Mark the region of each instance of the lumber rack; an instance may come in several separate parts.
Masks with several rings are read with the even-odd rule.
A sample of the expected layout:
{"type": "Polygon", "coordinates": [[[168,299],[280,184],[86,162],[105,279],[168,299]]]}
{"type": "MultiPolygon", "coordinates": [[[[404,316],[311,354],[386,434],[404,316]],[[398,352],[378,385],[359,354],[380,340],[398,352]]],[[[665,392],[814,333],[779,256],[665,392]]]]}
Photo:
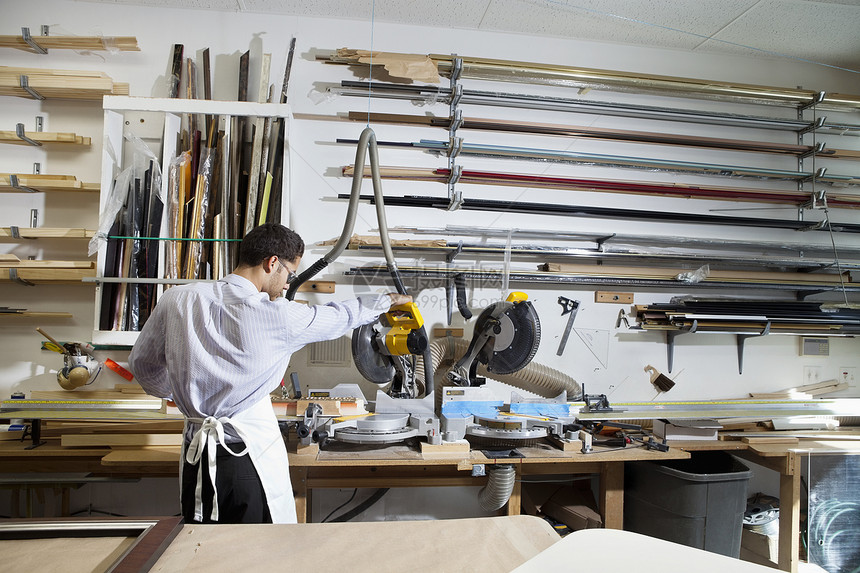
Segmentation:
{"type": "MultiPolygon", "coordinates": [[[[541,257],[545,259],[590,259],[600,261],[628,261],[639,260],[653,262],[661,262],[672,261],[714,265],[722,263],[728,266],[792,267],[802,269],[815,270],[829,268],[834,265],[833,259],[813,258],[774,258],[767,257],[745,258],[727,253],[716,255],[706,254],[659,254],[626,250],[620,251],[608,251],[603,249],[601,239],[596,239],[598,245],[595,249],[528,245],[513,246],[510,250],[510,254],[526,257],[541,257]]],[[[460,255],[502,255],[506,250],[505,245],[481,244],[471,244],[461,241],[448,241],[447,246],[427,246],[391,245],[394,251],[406,253],[413,252],[427,253],[444,251],[446,263],[451,263],[460,255]]],[[[856,262],[841,261],[840,265],[843,270],[860,269],[860,259],[856,262]]],[[[381,247],[377,245],[360,245],[353,247],[359,250],[379,251],[381,247]]],[[[840,256],[844,255],[840,249],[840,256]]]]}
{"type": "Polygon", "coordinates": [[[16,136],[23,141],[32,146],[41,147],[42,143],[34,140],[26,135],[23,123],[16,123],[16,136]]]}
{"type": "Polygon", "coordinates": [[[13,48],[41,55],[47,55],[49,49],[63,49],[97,51],[139,51],[136,38],[132,36],[119,37],[105,36],[49,36],[50,25],[40,25],[41,36],[32,37],[29,27],[21,27],[22,32],[20,36],[8,35],[0,35],[0,48],[13,48]]]}
{"type": "MultiPolygon", "coordinates": [[[[826,123],[826,117],[821,117],[812,122],[799,118],[795,120],[773,117],[718,113],[709,111],[629,104],[548,96],[463,89],[460,102],[464,104],[503,107],[511,107],[573,113],[589,113],[613,116],[758,129],[790,131],[801,133],[815,131],[839,133],[854,132],[860,133],[860,125],[840,123],[826,123]]],[[[326,91],[348,97],[373,97],[383,99],[396,99],[422,102],[435,101],[435,97],[451,98],[451,92],[448,88],[425,85],[413,85],[343,80],[339,87],[329,87],[326,91]]]]}
{"type": "Polygon", "coordinates": [[[450,121],[448,128],[447,163],[449,172],[447,184],[449,204],[448,211],[458,210],[462,204],[463,200],[462,191],[457,191],[456,186],[461,176],[463,168],[455,162],[463,147],[463,138],[457,136],[457,131],[463,123],[462,110],[458,108],[464,87],[458,82],[462,68],[462,60],[454,54],[453,65],[449,78],[450,93],[449,112],[450,121]]]}
{"type": "MultiPolygon", "coordinates": [[[[755,337],[764,336],[770,333],[771,326],[771,322],[768,320],[765,326],[760,333],[736,333],[736,338],[738,369],[739,375],[743,373],[743,367],[745,344],[747,339],[755,337]]],[[[693,326],[688,330],[666,331],[667,358],[667,370],[670,374],[673,369],[674,361],[675,339],[682,334],[691,334],[697,332],[698,322],[694,320],[693,326]]],[[[848,335],[829,335],[832,336],[850,336],[848,335]]]]}
{"type": "MultiPolygon", "coordinates": [[[[731,281],[690,283],[676,280],[587,276],[550,272],[515,270],[507,274],[509,280],[513,282],[540,284],[620,286],[665,289],[676,289],[681,288],[685,290],[698,289],[758,289],[797,292],[811,291],[809,284],[785,283],[751,283],[731,281]]],[[[418,279],[440,280],[444,281],[455,275],[461,275],[468,280],[493,281],[502,281],[506,273],[502,270],[487,270],[455,268],[400,267],[402,276],[418,279]]],[[[343,272],[347,276],[358,276],[372,280],[387,280],[387,268],[382,265],[370,265],[362,267],[353,267],[343,272]]],[[[815,289],[818,293],[831,292],[860,292],[860,286],[838,285],[834,284],[815,289]]]]}

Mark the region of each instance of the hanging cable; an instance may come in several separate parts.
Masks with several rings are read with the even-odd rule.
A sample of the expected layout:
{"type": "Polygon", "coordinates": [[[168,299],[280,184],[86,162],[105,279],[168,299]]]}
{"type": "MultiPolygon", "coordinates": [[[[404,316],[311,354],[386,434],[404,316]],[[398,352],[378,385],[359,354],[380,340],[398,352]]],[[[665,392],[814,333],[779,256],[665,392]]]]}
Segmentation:
{"type": "MultiPolygon", "coordinates": [[[[375,0],[372,0],[371,11],[370,45],[370,58],[368,75],[369,83],[372,84],[374,41],[375,17],[375,0]]],[[[368,107],[366,128],[370,126],[370,125],[372,90],[372,86],[368,88],[368,107]]]]}
{"type": "Polygon", "coordinates": [[[354,488],[353,492],[349,499],[345,502],[334,509],[320,522],[325,524],[333,514],[340,510],[351,502],[355,497],[359,488],[354,488]]]}
{"type": "Polygon", "coordinates": [[[841,288],[845,304],[849,305],[847,294],[846,286],[837,249],[829,214],[829,210],[826,206],[824,209],[825,217],[830,238],[836,266],[839,275],[841,288]]]}

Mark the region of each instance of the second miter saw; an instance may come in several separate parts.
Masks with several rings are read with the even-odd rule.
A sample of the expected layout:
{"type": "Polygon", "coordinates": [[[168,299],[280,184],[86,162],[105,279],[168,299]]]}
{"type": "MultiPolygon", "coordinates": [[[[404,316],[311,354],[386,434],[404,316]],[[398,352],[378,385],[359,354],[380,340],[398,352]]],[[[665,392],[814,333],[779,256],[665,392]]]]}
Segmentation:
{"type": "Polygon", "coordinates": [[[540,343],[540,322],[536,311],[524,292],[512,292],[505,301],[496,302],[485,308],[476,321],[472,340],[466,352],[446,375],[449,381],[459,386],[478,386],[483,384],[486,380],[477,376],[478,363],[485,364],[488,372],[502,375],[514,373],[523,368],[534,358],[540,343]]]}

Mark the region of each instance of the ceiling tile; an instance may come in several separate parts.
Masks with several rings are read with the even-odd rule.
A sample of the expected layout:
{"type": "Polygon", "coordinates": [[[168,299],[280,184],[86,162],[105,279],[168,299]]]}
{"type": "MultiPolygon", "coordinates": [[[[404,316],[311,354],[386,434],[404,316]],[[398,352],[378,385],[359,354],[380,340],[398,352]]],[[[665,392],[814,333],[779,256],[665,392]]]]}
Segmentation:
{"type": "Polygon", "coordinates": [[[690,2],[686,0],[652,0],[645,2],[638,0],[579,0],[568,2],[540,0],[492,0],[480,29],[519,32],[535,35],[557,36],[638,45],[647,45],[683,49],[692,49],[755,4],[756,0],[722,0],[718,2],[690,2]]]}
{"type": "Polygon", "coordinates": [[[823,63],[860,69],[860,3],[855,1],[850,4],[846,2],[797,0],[762,0],[756,6],[715,36],[715,40],[706,41],[700,48],[705,51],[717,50],[723,52],[746,53],[760,56],[765,54],[757,50],[823,63]],[[758,50],[747,49],[741,46],[749,46],[758,50]],[[723,43],[731,42],[740,46],[723,43]]]}
{"type": "Polygon", "coordinates": [[[372,15],[376,21],[453,28],[477,28],[490,0],[437,0],[430,2],[422,0],[356,0],[232,0],[241,2],[244,11],[253,12],[290,14],[302,16],[340,18],[370,20],[372,15]]]}

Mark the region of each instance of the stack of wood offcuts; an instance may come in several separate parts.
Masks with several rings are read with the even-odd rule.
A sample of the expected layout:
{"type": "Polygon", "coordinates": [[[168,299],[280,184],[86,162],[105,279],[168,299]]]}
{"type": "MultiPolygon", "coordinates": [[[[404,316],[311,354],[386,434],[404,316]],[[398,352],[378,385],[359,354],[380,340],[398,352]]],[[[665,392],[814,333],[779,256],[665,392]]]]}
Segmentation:
{"type": "MultiPolygon", "coordinates": [[[[77,419],[73,420],[44,420],[42,424],[42,437],[48,439],[59,438],[61,447],[78,448],[105,448],[110,450],[102,460],[103,465],[115,466],[175,462],[178,467],[182,444],[183,420],[128,420],[77,419]]],[[[147,395],[138,384],[117,384],[113,390],[81,391],[32,391],[29,397],[34,400],[66,400],[97,401],[150,400],[164,412],[166,407],[164,400],[147,395]]],[[[119,410],[118,417],[123,416],[119,410]]]]}

